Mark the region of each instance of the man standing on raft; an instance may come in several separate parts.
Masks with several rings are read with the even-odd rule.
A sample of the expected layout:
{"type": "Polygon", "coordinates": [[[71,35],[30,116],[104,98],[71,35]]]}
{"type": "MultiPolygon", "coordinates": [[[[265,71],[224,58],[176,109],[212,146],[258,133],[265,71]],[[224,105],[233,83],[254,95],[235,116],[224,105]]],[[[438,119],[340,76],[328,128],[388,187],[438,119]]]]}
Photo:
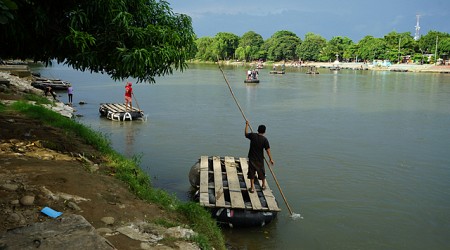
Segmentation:
{"type": "Polygon", "coordinates": [[[264,148],[265,149],[272,165],[274,164],[274,162],[271,155],[269,142],[267,138],[264,136],[266,129],[265,125],[259,125],[258,129],[258,133],[248,133],[249,122],[246,120],[245,131],[245,137],[250,140],[250,146],[248,154],[249,161],[248,178],[250,179],[251,185],[249,192],[252,193],[255,191],[254,182],[256,176],[255,175],[257,172],[258,179],[262,181],[262,188],[264,191],[266,187],[265,182],[264,152],[264,148]]]}
{"type": "Polygon", "coordinates": [[[132,83],[128,81],[125,87],[125,107],[127,112],[128,110],[128,105],[131,111],[132,109],[132,93],[133,89],[132,88],[132,83]]]}

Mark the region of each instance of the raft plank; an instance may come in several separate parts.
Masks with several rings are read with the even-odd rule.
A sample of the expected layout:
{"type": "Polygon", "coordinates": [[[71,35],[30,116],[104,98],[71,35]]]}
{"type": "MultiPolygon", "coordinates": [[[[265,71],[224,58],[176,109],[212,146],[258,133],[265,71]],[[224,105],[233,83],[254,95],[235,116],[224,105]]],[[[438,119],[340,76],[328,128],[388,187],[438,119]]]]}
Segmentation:
{"type": "Polygon", "coordinates": [[[112,105],[117,111],[118,112],[126,112],[125,107],[125,105],[121,104],[112,104],[112,105]]]}
{"type": "MultiPolygon", "coordinates": [[[[114,113],[123,113],[127,112],[125,104],[119,103],[105,103],[107,104],[102,104],[105,108],[114,113]]],[[[132,107],[128,112],[139,112],[142,111],[136,108],[137,107],[132,107]]]]}
{"type": "Polygon", "coordinates": [[[104,104],[104,107],[109,111],[110,111],[114,113],[118,112],[119,111],[115,108],[117,107],[115,107],[111,104],[104,104]]]}
{"type": "Polygon", "coordinates": [[[213,157],[213,164],[214,176],[215,192],[216,202],[216,206],[223,207],[225,206],[224,190],[223,185],[222,175],[222,171],[220,159],[219,157],[213,157]]]}
{"type": "Polygon", "coordinates": [[[229,191],[230,192],[231,206],[233,208],[245,208],[244,200],[243,199],[241,190],[237,173],[237,171],[235,162],[234,157],[225,156],[225,167],[227,175],[229,191]]]}
{"type": "Polygon", "coordinates": [[[205,206],[209,206],[209,202],[208,185],[208,156],[201,156],[200,163],[200,204],[205,206]]]}
{"type": "Polygon", "coordinates": [[[117,103],[112,103],[108,104],[111,105],[109,106],[117,110],[118,111],[122,110],[121,109],[121,107],[119,107],[123,104],[117,103]]]}
{"type": "MultiPolygon", "coordinates": [[[[238,159],[240,159],[240,163],[242,171],[242,173],[244,176],[245,181],[247,189],[251,187],[250,179],[247,178],[246,175],[248,171],[248,162],[247,158],[242,158],[242,157],[238,159]]],[[[259,198],[257,192],[252,193],[248,192],[252,204],[252,208],[255,210],[263,210],[264,208],[262,206],[259,198]]]]}
{"type": "Polygon", "coordinates": [[[279,208],[272,191],[269,186],[267,179],[266,177],[266,183],[265,181],[266,189],[261,191],[263,192],[263,193],[267,203],[269,210],[274,211],[281,211],[281,209],[279,208]]]}
{"type": "Polygon", "coordinates": [[[124,109],[120,106],[123,104],[118,104],[113,103],[109,105],[111,106],[110,107],[116,111],[114,112],[123,112],[124,109]]]}

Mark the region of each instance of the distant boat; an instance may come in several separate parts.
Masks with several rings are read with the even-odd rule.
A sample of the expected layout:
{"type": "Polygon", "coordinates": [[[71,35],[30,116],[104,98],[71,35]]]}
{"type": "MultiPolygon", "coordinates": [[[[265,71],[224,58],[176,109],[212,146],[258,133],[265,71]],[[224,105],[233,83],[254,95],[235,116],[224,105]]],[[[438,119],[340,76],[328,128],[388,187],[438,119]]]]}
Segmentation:
{"type": "Polygon", "coordinates": [[[270,71],[269,74],[285,74],[285,71],[270,71]]]}
{"type": "Polygon", "coordinates": [[[246,80],[245,78],[244,83],[259,83],[259,81],[258,77],[259,73],[258,70],[249,70],[247,71],[246,80]]]}
{"type": "Polygon", "coordinates": [[[251,78],[252,79],[248,79],[244,80],[244,83],[258,83],[261,81],[259,79],[255,79],[251,78]]]}
{"type": "Polygon", "coordinates": [[[408,72],[408,69],[404,69],[394,68],[389,70],[392,72],[408,72]]]}
{"type": "Polygon", "coordinates": [[[334,65],[328,69],[336,71],[341,69],[338,65],[334,65]]]}
{"type": "Polygon", "coordinates": [[[306,74],[319,74],[319,72],[318,72],[316,67],[314,66],[309,66],[307,71],[306,74]]]}

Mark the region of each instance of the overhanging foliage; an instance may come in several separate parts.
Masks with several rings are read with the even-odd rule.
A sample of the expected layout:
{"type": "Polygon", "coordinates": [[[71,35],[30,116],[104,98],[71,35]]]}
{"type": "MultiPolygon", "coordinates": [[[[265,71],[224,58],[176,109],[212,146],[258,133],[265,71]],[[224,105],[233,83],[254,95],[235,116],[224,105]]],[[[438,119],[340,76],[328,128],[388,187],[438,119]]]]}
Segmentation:
{"type": "Polygon", "coordinates": [[[191,18],[185,15],[173,13],[167,1],[142,0],[12,0],[17,7],[5,11],[9,17],[4,24],[0,24],[0,32],[2,36],[0,43],[0,58],[26,59],[47,62],[54,60],[65,63],[77,70],[106,73],[117,79],[132,77],[142,81],[155,82],[155,77],[173,73],[173,69],[180,70],[186,69],[186,62],[193,50],[195,37],[192,26],[191,18]]]}

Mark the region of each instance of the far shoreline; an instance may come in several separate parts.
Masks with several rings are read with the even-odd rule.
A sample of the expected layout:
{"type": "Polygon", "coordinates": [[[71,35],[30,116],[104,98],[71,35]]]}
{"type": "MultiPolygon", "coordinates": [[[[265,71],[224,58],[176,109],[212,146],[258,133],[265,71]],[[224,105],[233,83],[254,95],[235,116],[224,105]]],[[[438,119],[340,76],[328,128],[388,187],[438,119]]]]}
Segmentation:
{"type": "MultiPolygon", "coordinates": [[[[368,63],[364,63],[360,62],[356,63],[352,62],[305,62],[300,64],[298,61],[276,62],[267,61],[262,63],[265,69],[270,69],[274,66],[280,68],[284,64],[286,68],[304,68],[302,67],[332,68],[337,66],[342,69],[358,70],[362,69],[366,70],[387,71],[411,72],[422,73],[445,73],[450,74],[450,65],[418,64],[411,63],[395,64],[388,66],[374,65],[372,62],[368,63]]],[[[228,60],[226,61],[221,61],[219,62],[228,65],[247,67],[252,67],[256,68],[258,61],[246,62],[242,61],[228,60]]],[[[215,64],[216,62],[195,61],[191,61],[188,63],[199,64],[215,64]]]]}

